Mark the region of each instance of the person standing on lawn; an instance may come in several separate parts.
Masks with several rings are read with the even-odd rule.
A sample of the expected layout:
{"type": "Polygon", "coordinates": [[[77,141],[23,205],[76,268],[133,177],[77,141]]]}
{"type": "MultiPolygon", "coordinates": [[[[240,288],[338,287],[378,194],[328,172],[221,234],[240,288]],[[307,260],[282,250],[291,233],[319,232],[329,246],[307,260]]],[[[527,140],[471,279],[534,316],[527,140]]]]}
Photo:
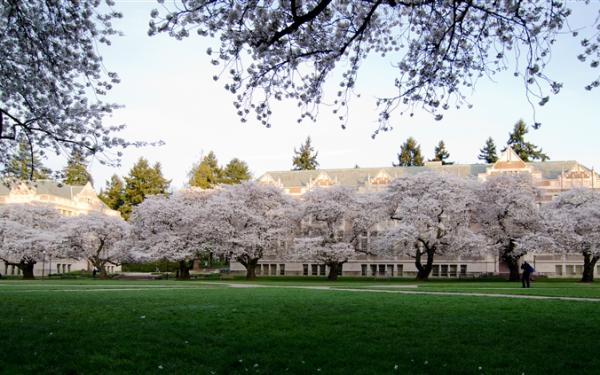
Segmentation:
{"type": "Polygon", "coordinates": [[[536,271],[535,270],[526,260],[521,266],[522,271],[523,269],[522,276],[522,287],[525,288],[530,288],[530,286],[531,274],[536,271]]]}

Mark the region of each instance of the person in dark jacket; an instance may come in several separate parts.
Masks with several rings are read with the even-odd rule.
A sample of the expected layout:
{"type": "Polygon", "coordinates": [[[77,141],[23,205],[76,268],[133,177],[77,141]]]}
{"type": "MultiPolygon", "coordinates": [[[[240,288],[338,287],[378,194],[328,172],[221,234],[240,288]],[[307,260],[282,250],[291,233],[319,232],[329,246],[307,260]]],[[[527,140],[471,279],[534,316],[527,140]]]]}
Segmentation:
{"type": "Polygon", "coordinates": [[[521,266],[522,271],[523,269],[522,276],[522,287],[525,288],[530,288],[530,285],[531,275],[535,270],[529,263],[525,261],[521,266]]]}

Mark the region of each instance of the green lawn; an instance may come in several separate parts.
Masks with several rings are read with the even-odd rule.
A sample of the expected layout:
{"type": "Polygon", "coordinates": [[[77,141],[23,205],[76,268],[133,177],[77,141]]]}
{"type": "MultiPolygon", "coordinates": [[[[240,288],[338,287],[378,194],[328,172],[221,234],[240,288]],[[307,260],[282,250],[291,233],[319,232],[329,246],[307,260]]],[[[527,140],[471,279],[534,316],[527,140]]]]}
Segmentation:
{"type": "Polygon", "coordinates": [[[336,283],[262,280],[249,284],[237,280],[218,282],[55,280],[51,281],[0,281],[0,374],[290,374],[569,374],[600,373],[599,343],[600,331],[600,284],[584,285],[573,282],[535,282],[530,290],[520,290],[517,283],[493,282],[366,282],[341,280],[336,283]],[[597,298],[598,301],[578,301],[521,299],[465,295],[402,294],[402,291],[513,294],[526,293],[530,295],[597,298]],[[262,286],[257,288],[233,288],[223,283],[262,286]],[[296,287],[328,287],[334,289],[301,289],[296,287]]]}

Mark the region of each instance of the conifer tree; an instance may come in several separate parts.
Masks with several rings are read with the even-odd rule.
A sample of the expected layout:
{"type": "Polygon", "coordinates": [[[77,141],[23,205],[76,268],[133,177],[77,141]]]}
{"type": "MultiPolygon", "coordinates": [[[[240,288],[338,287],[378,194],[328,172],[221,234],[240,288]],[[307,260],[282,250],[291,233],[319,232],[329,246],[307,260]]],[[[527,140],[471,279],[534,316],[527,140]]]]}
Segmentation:
{"type": "Polygon", "coordinates": [[[507,146],[510,146],[513,150],[524,162],[539,160],[544,161],[549,160],[548,154],[543,153],[542,149],[532,143],[525,141],[524,137],[528,132],[528,128],[524,121],[520,119],[515,125],[513,131],[509,134],[509,138],[507,142],[507,146]]]}
{"type": "Polygon", "coordinates": [[[114,174],[109,181],[106,182],[106,186],[105,190],[101,190],[100,194],[98,196],[108,207],[114,210],[118,210],[122,207],[125,202],[124,193],[125,188],[124,183],[120,177],[114,174]]]}
{"type": "Polygon", "coordinates": [[[399,154],[397,154],[398,158],[398,163],[392,163],[395,167],[402,166],[424,166],[424,159],[421,153],[420,147],[416,141],[413,137],[409,137],[403,145],[401,146],[401,150],[399,154]]]}
{"type": "Polygon", "coordinates": [[[445,160],[448,159],[450,155],[446,149],[445,144],[441,139],[438,144],[434,149],[434,157],[431,161],[441,161],[443,166],[444,165],[449,165],[453,164],[453,162],[449,162],[445,160]]]}
{"type": "Polygon", "coordinates": [[[320,165],[317,161],[318,152],[314,152],[314,148],[311,144],[311,139],[309,135],[304,144],[301,145],[299,150],[294,149],[295,156],[293,158],[293,166],[292,170],[314,170],[320,165]]]}
{"type": "Polygon", "coordinates": [[[169,188],[170,182],[163,177],[160,163],[156,163],[151,167],[146,159],[142,157],[136,163],[125,178],[124,199],[124,203],[119,209],[123,217],[127,220],[131,213],[132,207],[139,204],[149,195],[166,194],[169,188]]]}
{"type": "Polygon", "coordinates": [[[216,156],[212,150],[196,165],[194,165],[188,175],[189,179],[188,184],[192,187],[197,187],[205,189],[211,188],[222,182],[222,178],[223,172],[219,166],[216,156]]]}
{"type": "Polygon", "coordinates": [[[251,179],[251,174],[248,167],[247,163],[237,158],[234,158],[227,164],[223,170],[223,175],[221,181],[226,184],[236,184],[251,179]]]}
{"type": "Polygon", "coordinates": [[[491,163],[495,163],[498,159],[496,148],[496,146],[492,138],[488,137],[482,149],[480,149],[480,153],[478,157],[479,160],[482,160],[489,164],[491,163]]]}
{"type": "Polygon", "coordinates": [[[44,166],[40,159],[39,153],[35,149],[31,150],[33,146],[23,139],[19,143],[17,152],[9,158],[8,162],[4,165],[4,169],[2,172],[5,176],[22,180],[33,180],[48,179],[51,172],[48,168],[44,166]]]}
{"type": "Polygon", "coordinates": [[[71,155],[67,163],[67,165],[63,170],[63,183],[69,185],[84,185],[89,182],[93,184],[93,180],[91,175],[87,169],[87,164],[85,160],[79,152],[74,151],[71,155]]]}

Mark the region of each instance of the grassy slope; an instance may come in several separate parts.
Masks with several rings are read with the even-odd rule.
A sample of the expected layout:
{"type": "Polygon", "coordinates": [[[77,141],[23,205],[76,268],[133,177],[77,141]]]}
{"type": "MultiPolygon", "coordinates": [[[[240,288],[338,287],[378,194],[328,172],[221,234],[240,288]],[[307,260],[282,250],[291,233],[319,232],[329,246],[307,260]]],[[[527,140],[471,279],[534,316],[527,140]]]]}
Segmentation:
{"type": "MultiPolygon", "coordinates": [[[[598,373],[600,358],[596,355],[600,333],[600,303],[586,302],[515,300],[474,297],[451,297],[399,295],[334,291],[262,288],[238,289],[194,283],[152,282],[0,282],[0,374],[23,373],[66,374],[147,373],[192,374],[279,374],[286,373],[360,374],[426,373],[487,374],[598,373]],[[106,291],[93,291],[99,287],[128,288],[149,286],[184,287],[190,289],[157,289],[106,291]],[[88,291],[66,292],[61,289],[80,289],[88,291]]],[[[578,295],[582,290],[600,296],[595,287],[558,283],[540,283],[529,292],[537,294],[561,288],[561,295],[578,295]]],[[[475,283],[431,283],[423,288],[441,290],[482,287],[475,283]]],[[[368,283],[340,283],[339,286],[369,287],[368,283]]],[[[482,283],[489,287],[515,287],[511,284],[482,283]]]]}

